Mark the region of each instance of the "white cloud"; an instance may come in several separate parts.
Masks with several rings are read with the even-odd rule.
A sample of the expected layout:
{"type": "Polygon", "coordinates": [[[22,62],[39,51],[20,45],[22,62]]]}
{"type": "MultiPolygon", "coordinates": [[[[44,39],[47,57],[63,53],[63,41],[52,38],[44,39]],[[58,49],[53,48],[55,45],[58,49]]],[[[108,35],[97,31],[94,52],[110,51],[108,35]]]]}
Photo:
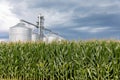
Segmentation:
{"type": "Polygon", "coordinates": [[[78,11],[80,11],[76,13],[79,17],[83,18],[86,17],[96,14],[120,14],[120,9],[119,11],[120,7],[120,0],[93,0],[87,1],[89,0],[79,1],[78,3],[78,0],[76,0],[76,6],[74,9],[75,11],[76,7],[78,11]]]}
{"type": "Polygon", "coordinates": [[[102,32],[107,30],[111,28],[108,27],[100,27],[96,28],[93,28],[89,31],[92,33],[102,32]]]}
{"type": "Polygon", "coordinates": [[[46,21],[45,19],[45,26],[51,27],[55,27],[53,26],[61,24],[63,25],[71,21],[72,16],[72,12],[71,11],[69,12],[60,12],[56,10],[52,9],[48,10],[41,9],[41,11],[45,17],[46,21]]]}
{"type": "Polygon", "coordinates": [[[120,6],[119,5],[120,1],[118,0],[100,0],[102,1],[96,0],[89,0],[91,1],[86,0],[82,1],[83,0],[70,0],[69,2],[64,0],[57,1],[55,0],[50,1],[46,0],[42,1],[43,0],[26,0],[16,1],[12,0],[12,2],[10,1],[14,7],[13,11],[17,14],[18,17],[19,15],[19,18],[22,18],[29,21],[34,22],[38,19],[36,18],[39,13],[42,13],[45,17],[46,21],[45,19],[45,26],[50,27],[54,27],[54,25],[61,24],[63,25],[61,26],[71,26],[71,24],[73,25],[76,23],[72,23],[72,16],[76,16],[78,18],[82,18],[87,17],[94,14],[107,14],[118,13],[120,12],[119,10],[120,6]],[[65,8],[64,4],[63,6],[61,5],[60,7],[55,5],[59,4],[60,3],[66,4],[65,5],[70,7],[71,8],[66,8],[68,10],[65,10],[65,8]],[[62,10],[63,8],[63,11],[62,12],[58,10],[62,10]],[[75,5],[71,5],[72,2],[75,5]],[[37,7],[33,7],[34,4],[37,7]],[[78,10],[76,11],[75,9],[77,8],[78,10]],[[46,5],[41,5],[44,4],[46,5]]]}
{"type": "Polygon", "coordinates": [[[19,21],[15,14],[14,14],[11,12],[12,6],[10,6],[10,4],[8,2],[4,1],[0,1],[0,31],[8,31],[9,27],[13,26],[14,25],[19,21]]]}
{"type": "MultiPolygon", "coordinates": [[[[73,13],[73,11],[69,10],[67,13],[66,11],[60,12],[59,9],[57,11],[56,8],[52,8],[48,9],[49,8],[42,8],[44,7],[40,8],[41,7],[31,9],[31,8],[28,7],[30,6],[28,2],[27,4],[27,0],[22,1],[18,2],[5,0],[6,1],[2,0],[4,1],[0,1],[0,22],[1,26],[0,31],[5,31],[7,30],[8,32],[9,27],[10,27],[14,25],[19,22],[19,19],[23,19],[27,21],[29,21],[36,24],[35,22],[37,21],[37,15],[38,17],[39,13],[42,13],[45,18],[45,27],[49,28],[53,27],[57,25],[68,25],[65,23],[69,23],[71,20],[73,13]]],[[[35,2],[34,0],[33,2],[35,2]]]]}
{"type": "Polygon", "coordinates": [[[87,26],[83,27],[75,28],[72,30],[82,31],[83,32],[96,33],[105,31],[110,29],[110,27],[94,27],[87,26]]]}
{"type": "Polygon", "coordinates": [[[26,9],[26,11],[21,13],[22,15],[19,17],[25,20],[33,23],[37,21],[38,19],[37,18],[40,13],[45,17],[45,25],[44,23],[45,27],[52,28],[50,27],[55,27],[55,25],[63,25],[71,21],[73,12],[72,11],[66,12],[60,12],[54,9],[49,9],[38,8],[34,9],[30,10],[32,9],[26,9]]]}

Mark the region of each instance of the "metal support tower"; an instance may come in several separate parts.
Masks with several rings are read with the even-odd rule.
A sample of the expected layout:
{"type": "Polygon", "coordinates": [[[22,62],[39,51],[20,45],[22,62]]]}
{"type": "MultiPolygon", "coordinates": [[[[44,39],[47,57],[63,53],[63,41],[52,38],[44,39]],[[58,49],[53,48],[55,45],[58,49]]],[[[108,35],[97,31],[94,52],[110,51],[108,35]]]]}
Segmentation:
{"type": "Polygon", "coordinates": [[[44,16],[42,16],[40,15],[42,14],[38,15],[38,24],[39,30],[40,40],[43,40],[44,35],[43,31],[44,27],[44,16]]]}

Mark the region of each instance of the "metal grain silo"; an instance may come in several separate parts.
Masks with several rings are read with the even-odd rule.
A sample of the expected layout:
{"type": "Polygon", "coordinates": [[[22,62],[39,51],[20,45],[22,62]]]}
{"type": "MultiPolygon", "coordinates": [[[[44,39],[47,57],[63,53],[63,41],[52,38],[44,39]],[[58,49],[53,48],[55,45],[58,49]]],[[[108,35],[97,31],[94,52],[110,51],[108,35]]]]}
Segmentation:
{"type": "Polygon", "coordinates": [[[26,27],[24,23],[18,23],[18,24],[10,28],[9,33],[9,40],[13,42],[18,41],[31,41],[32,33],[32,29],[31,29],[27,27],[26,27]]]}
{"type": "Polygon", "coordinates": [[[32,41],[39,41],[40,39],[40,35],[37,33],[32,33],[32,41]]]}
{"type": "Polygon", "coordinates": [[[61,41],[65,39],[60,36],[53,34],[48,34],[46,37],[47,42],[50,43],[54,41],[61,41]]]}

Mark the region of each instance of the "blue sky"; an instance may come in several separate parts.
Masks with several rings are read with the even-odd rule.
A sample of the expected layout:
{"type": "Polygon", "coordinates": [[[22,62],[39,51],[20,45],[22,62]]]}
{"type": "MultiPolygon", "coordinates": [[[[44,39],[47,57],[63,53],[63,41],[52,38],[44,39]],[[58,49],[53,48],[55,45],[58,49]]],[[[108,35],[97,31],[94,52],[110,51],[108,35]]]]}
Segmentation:
{"type": "Polygon", "coordinates": [[[71,40],[76,39],[74,40],[83,39],[120,39],[120,0],[0,0],[0,28],[0,38],[8,38],[8,35],[9,27],[13,26],[19,22],[19,19],[24,19],[33,23],[36,23],[37,17],[38,14],[41,13],[45,16],[45,27],[50,29],[58,33],[64,37],[65,38],[71,40]]]}

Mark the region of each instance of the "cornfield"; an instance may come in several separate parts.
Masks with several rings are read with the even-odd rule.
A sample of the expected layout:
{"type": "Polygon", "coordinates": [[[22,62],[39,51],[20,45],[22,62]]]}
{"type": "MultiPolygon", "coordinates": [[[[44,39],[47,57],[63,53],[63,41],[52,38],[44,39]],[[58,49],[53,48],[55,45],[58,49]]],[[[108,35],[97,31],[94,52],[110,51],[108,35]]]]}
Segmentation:
{"type": "Polygon", "coordinates": [[[7,43],[0,43],[0,80],[120,80],[120,42],[116,41],[77,41],[79,42],[71,41],[64,41],[62,42],[45,43],[43,42],[28,42],[24,43],[20,42],[12,43],[13,42],[7,43]]]}

